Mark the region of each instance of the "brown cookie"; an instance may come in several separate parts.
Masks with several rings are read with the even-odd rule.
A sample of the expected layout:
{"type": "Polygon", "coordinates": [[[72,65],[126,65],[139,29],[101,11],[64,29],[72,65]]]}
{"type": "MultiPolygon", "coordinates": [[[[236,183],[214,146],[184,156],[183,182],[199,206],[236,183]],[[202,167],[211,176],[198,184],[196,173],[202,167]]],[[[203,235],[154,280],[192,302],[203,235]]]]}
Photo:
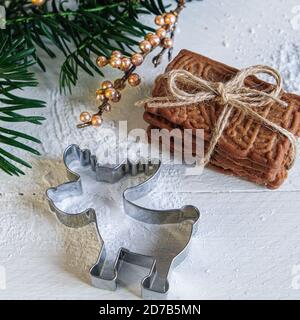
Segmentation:
{"type": "MultiPolygon", "coordinates": [[[[237,172],[237,165],[245,171],[250,170],[250,176],[254,169],[263,173],[261,179],[265,179],[265,184],[270,186],[280,176],[282,180],[288,175],[284,171],[289,165],[291,157],[291,146],[287,138],[263,125],[259,124],[238,110],[234,110],[222,137],[219,141],[216,150],[224,161],[224,170],[229,170],[228,161],[233,161],[232,167],[239,176],[242,171],[237,172]]],[[[204,129],[204,138],[207,144],[210,140],[212,131],[223,106],[214,101],[185,107],[171,108],[146,108],[145,120],[156,127],[160,128],[165,120],[164,126],[173,127],[178,127],[182,129],[204,129]]],[[[165,70],[184,69],[206,80],[227,82],[238,70],[189,51],[183,49],[165,70]]],[[[270,103],[264,107],[254,110],[269,120],[285,128],[298,136],[300,132],[300,96],[283,92],[281,97],[290,105],[286,107],[276,103],[270,103]]],[[[169,95],[166,80],[161,77],[155,83],[152,96],[162,96],[169,95]]],[[[273,86],[254,77],[250,77],[244,82],[247,86],[266,91],[273,86]]],[[[220,167],[222,159],[217,159],[220,167]]]]}
{"type": "MultiPolygon", "coordinates": [[[[213,155],[208,166],[208,167],[224,174],[235,176],[251,181],[257,184],[266,186],[271,189],[275,189],[279,187],[283,183],[287,176],[287,171],[284,167],[278,170],[274,171],[274,177],[269,180],[265,177],[265,172],[245,167],[242,166],[235,162],[230,159],[225,158],[216,151],[213,155]]],[[[149,142],[151,142],[151,129],[160,129],[150,125],[148,128],[148,132],[149,142]]],[[[170,151],[173,152],[176,150],[172,140],[170,143],[170,151]]],[[[159,141],[160,144],[163,141],[159,141]]]]}

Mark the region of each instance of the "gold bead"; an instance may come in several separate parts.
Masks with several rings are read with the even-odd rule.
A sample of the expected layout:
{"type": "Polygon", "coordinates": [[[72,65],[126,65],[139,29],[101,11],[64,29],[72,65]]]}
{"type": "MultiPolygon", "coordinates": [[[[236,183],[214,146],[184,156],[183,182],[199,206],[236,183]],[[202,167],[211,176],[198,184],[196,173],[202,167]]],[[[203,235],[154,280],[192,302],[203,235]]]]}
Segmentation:
{"type": "Polygon", "coordinates": [[[34,6],[39,6],[43,5],[46,1],[47,0],[33,0],[31,1],[34,6]]]}
{"type": "Polygon", "coordinates": [[[145,40],[144,40],[140,42],[139,46],[142,52],[144,53],[148,53],[152,48],[151,43],[149,41],[145,40]]]}
{"type": "Polygon", "coordinates": [[[152,35],[153,37],[153,33],[147,33],[145,37],[145,40],[148,40],[148,42],[151,37],[152,35]]]}
{"type": "Polygon", "coordinates": [[[111,101],[115,103],[119,102],[121,98],[121,96],[120,92],[116,91],[116,94],[112,97],[111,101]]]}
{"type": "Polygon", "coordinates": [[[112,56],[114,56],[120,58],[122,57],[122,53],[120,51],[116,50],[112,52],[112,56]]]}
{"type": "Polygon", "coordinates": [[[86,123],[84,122],[88,122],[91,121],[91,117],[90,113],[85,111],[86,112],[82,112],[80,115],[80,121],[86,123]]]}
{"type": "Polygon", "coordinates": [[[96,95],[98,95],[103,93],[105,92],[101,89],[97,89],[96,91],[96,95]]]}
{"type": "Polygon", "coordinates": [[[96,97],[97,100],[100,101],[104,101],[105,100],[105,96],[102,92],[101,94],[97,94],[96,97]]]}
{"type": "Polygon", "coordinates": [[[132,86],[134,87],[139,85],[141,81],[141,79],[139,75],[135,73],[131,74],[128,78],[128,83],[132,86]]]}
{"type": "Polygon", "coordinates": [[[124,89],[126,85],[125,84],[123,80],[121,79],[116,79],[114,82],[114,88],[120,90],[124,89]]]}
{"type": "Polygon", "coordinates": [[[110,59],[110,65],[114,68],[119,68],[121,65],[121,60],[120,58],[116,56],[112,56],[110,59]]]}
{"type": "Polygon", "coordinates": [[[138,53],[136,53],[132,55],[131,60],[132,64],[135,66],[139,66],[143,63],[143,59],[144,59],[142,54],[138,53]]]}
{"type": "Polygon", "coordinates": [[[161,39],[165,38],[166,34],[166,30],[164,28],[160,28],[156,30],[156,35],[161,39]]]}
{"type": "Polygon", "coordinates": [[[94,127],[98,127],[102,124],[103,120],[100,115],[96,114],[92,116],[91,121],[91,122],[94,127]]]}
{"type": "Polygon", "coordinates": [[[131,66],[131,62],[129,58],[125,57],[124,56],[121,60],[121,65],[120,69],[123,71],[127,71],[131,66]]]}
{"type": "Polygon", "coordinates": [[[96,62],[99,67],[103,67],[107,65],[108,61],[106,57],[104,56],[99,56],[96,61],[96,62]]]}
{"type": "Polygon", "coordinates": [[[111,105],[107,103],[108,104],[105,104],[102,110],[106,112],[112,111],[111,110],[111,105]]]}
{"type": "Polygon", "coordinates": [[[152,46],[153,47],[157,47],[160,43],[160,39],[157,35],[153,35],[149,38],[148,42],[149,41],[152,46]]]}
{"type": "Polygon", "coordinates": [[[155,24],[160,26],[164,25],[165,21],[163,16],[161,15],[159,15],[155,17],[155,24]]]}
{"type": "Polygon", "coordinates": [[[96,92],[96,99],[98,100],[102,100],[102,102],[105,98],[104,94],[104,90],[100,89],[97,89],[96,92]]]}
{"type": "Polygon", "coordinates": [[[171,30],[173,27],[173,25],[169,24],[167,25],[164,26],[164,27],[167,32],[171,30]]]}
{"type": "Polygon", "coordinates": [[[118,94],[117,90],[113,88],[109,88],[105,90],[105,97],[111,101],[113,101],[118,94]]]}
{"type": "Polygon", "coordinates": [[[104,90],[104,91],[109,88],[112,88],[113,87],[113,83],[111,81],[107,80],[106,80],[102,82],[101,85],[102,90],[104,90]]]}
{"type": "Polygon", "coordinates": [[[164,38],[162,42],[164,48],[171,48],[173,46],[173,42],[171,38],[164,38]]]}
{"type": "Polygon", "coordinates": [[[173,25],[176,21],[176,16],[174,14],[170,13],[169,13],[165,15],[164,20],[165,24],[169,25],[173,25]]]}

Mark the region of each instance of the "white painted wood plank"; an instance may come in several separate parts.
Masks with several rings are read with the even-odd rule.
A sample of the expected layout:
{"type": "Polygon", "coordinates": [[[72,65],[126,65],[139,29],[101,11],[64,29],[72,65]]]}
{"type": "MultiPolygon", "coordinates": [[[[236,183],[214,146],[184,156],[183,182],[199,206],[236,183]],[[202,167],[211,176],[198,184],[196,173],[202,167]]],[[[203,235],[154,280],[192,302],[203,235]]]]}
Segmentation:
{"type": "MultiPolygon", "coordinates": [[[[197,236],[193,239],[190,254],[186,261],[174,272],[172,296],[183,298],[279,298],[299,298],[299,291],[292,288],[292,268],[299,263],[300,251],[299,243],[300,237],[299,193],[288,195],[284,193],[248,193],[231,194],[225,203],[223,194],[201,194],[197,200],[192,194],[177,195],[165,193],[165,202],[156,207],[167,207],[175,198],[181,200],[182,204],[191,203],[198,206],[202,213],[197,236]]],[[[1,251],[2,261],[7,268],[8,277],[7,290],[1,294],[17,298],[24,294],[22,288],[26,287],[28,291],[27,296],[33,298],[50,298],[55,291],[58,298],[79,297],[78,292],[82,290],[81,297],[121,298],[124,294],[127,298],[135,297],[123,289],[113,295],[101,290],[97,291],[87,285],[87,269],[97,256],[97,244],[93,228],[85,228],[81,230],[73,230],[60,226],[48,212],[47,205],[42,201],[36,201],[32,206],[32,200],[28,198],[20,209],[21,215],[14,212],[14,205],[9,195],[0,202],[7,210],[6,218],[1,218],[1,225],[10,225],[12,229],[4,229],[1,233],[6,237],[6,250],[1,251]],[[14,269],[15,261],[21,263],[26,279],[14,269]],[[4,219],[9,219],[11,223],[7,223],[4,219]]],[[[133,276],[135,270],[129,267],[135,284],[134,292],[137,293],[140,278],[133,276]]],[[[155,194],[151,194],[144,202],[151,203],[155,198],[155,194]]],[[[144,273],[140,270],[141,278],[144,273]]]]}
{"type": "MultiPolygon", "coordinates": [[[[173,273],[171,298],[271,298],[275,299],[300,298],[300,291],[292,287],[293,275],[293,266],[300,263],[299,237],[300,219],[300,169],[299,160],[284,186],[275,192],[232,177],[227,177],[206,169],[201,177],[181,177],[174,171],[166,171],[154,192],[142,200],[161,208],[176,205],[195,204],[202,212],[198,235],[193,239],[190,257],[173,273]],[[157,191],[164,192],[163,199],[157,191]]],[[[18,179],[0,174],[0,264],[5,266],[7,274],[7,290],[0,290],[0,299],[38,298],[120,299],[138,298],[139,282],[146,270],[126,266],[133,284],[125,282],[120,290],[113,293],[93,288],[88,283],[87,270],[96,258],[98,247],[93,229],[89,227],[82,230],[71,230],[59,225],[49,211],[44,194],[48,187],[64,182],[66,178],[61,156],[65,147],[72,143],[93,147],[104,143],[101,130],[75,130],[75,122],[81,110],[96,108],[94,93],[100,79],[81,77],[79,85],[72,96],[60,96],[56,85],[58,81],[58,65],[46,60],[50,67],[46,75],[41,73],[39,77],[41,82],[39,89],[28,90],[25,95],[47,100],[49,106],[41,112],[48,120],[41,128],[24,125],[26,132],[34,134],[43,141],[41,148],[42,158],[27,157],[33,164],[34,170],[27,170],[27,175],[18,179]]],[[[280,53],[279,46],[289,43],[299,45],[299,30],[292,29],[291,20],[294,16],[291,9],[299,3],[295,0],[277,1],[252,1],[206,0],[189,4],[182,17],[174,51],[187,48],[238,67],[261,63],[265,63],[285,69],[274,57],[280,53]]],[[[126,89],[122,100],[109,116],[110,120],[129,120],[129,129],[139,126],[146,128],[146,124],[141,122],[142,110],[133,108],[134,102],[148,94],[152,81],[163,69],[154,70],[147,62],[141,72],[144,82],[140,90],[126,89]]],[[[106,70],[109,78],[116,78],[113,74],[106,70]]],[[[300,92],[295,78],[295,91],[300,92]]],[[[297,56],[297,51],[289,53],[297,56]]],[[[294,68],[298,68],[299,64],[295,63],[294,68]]]]}

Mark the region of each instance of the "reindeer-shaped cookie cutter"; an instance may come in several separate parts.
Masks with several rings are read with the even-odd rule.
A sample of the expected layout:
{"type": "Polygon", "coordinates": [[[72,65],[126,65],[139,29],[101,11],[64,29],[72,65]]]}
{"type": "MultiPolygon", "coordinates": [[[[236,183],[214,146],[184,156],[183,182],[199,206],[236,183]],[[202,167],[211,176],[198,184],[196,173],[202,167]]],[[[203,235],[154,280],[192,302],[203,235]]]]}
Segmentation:
{"type": "Polygon", "coordinates": [[[71,162],[75,161],[79,161],[81,166],[90,166],[95,173],[95,179],[102,182],[115,183],[128,174],[135,175],[139,173],[144,173],[151,176],[142,183],[132,187],[127,188],[123,193],[123,203],[126,214],[135,219],[147,224],[169,224],[180,223],[187,220],[192,221],[192,226],[188,235],[188,240],[184,247],[172,259],[171,263],[160,258],[155,257],[129,251],[128,249],[121,247],[114,263],[114,277],[107,277],[102,275],[101,270],[105,262],[106,256],[106,250],[104,241],[96,263],[90,270],[91,281],[94,286],[98,288],[110,290],[116,290],[117,286],[118,273],[122,265],[123,261],[150,269],[150,274],[141,281],[142,295],[144,299],[165,299],[170,288],[168,279],[170,272],[184,260],[188,253],[189,244],[192,237],[197,232],[197,226],[200,215],[199,211],[196,207],[188,205],[179,209],[157,210],[143,207],[134,203],[138,199],[149,193],[156,184],[160,173],[161,162],[151,163],[153,162],[132,164],[131,162],[125,161],[116,166],[102,166],[97,163],[96,156],[92,155],[89,149],[81,150],[78,146],[73,144],[66,149],[63,156],[64,161],[70,181],[62,184],[54,188],[49,188],[46,192],[46,194],[51,210],[55,212],[59,221],[68,227],[75,228],[79,228],[87,225],[91,223],[95,224],[99,240],[102,239],[98,225],[95,210],[91,208],[79,213],[70,214],[59,209],[55,204],[68,197],[83,194],[82,184],[80,175],[70,169],[71,162]],[[160,268],[156,268],[158,263],[160,268]]]}

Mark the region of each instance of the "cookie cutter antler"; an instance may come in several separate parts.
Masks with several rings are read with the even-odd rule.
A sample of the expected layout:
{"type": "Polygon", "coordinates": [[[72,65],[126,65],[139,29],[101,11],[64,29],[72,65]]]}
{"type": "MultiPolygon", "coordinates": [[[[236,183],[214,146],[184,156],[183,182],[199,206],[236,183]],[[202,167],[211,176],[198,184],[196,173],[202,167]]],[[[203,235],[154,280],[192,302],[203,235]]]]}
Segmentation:
{"type": "Polygon", "coordinates": [[[147,224],[177,224],[189,220],[192,224],[186,242],[181,249],[173,255],[171,260],[156,256],[155,254],[151,256],[133,252],[125,248],[121,247],[114,262],[114,271],[112,276],[102,275],[101,270],[105,263],[106,255],[105,241],[100,251],[97,261],[94,266],[90,269],[91,281],[94,286],[102,289],[115,290],[117,286],[118,273],[122,265],[123,261],[151,269],[149,275],[141,281],[142,293],[142,297],[146,299],[161,299],[166,297],[169,289],[169,283],[168,279],[171,271],[187,257],[190,240],[197,229],[197,223],[200,216],[199,210],[193,206],[185,206],[179,209],[157,210],[146,208],[134,203],[138,199],[150,192],[156,184],[160,173],[161,163],[154,164],[150,162],[133,164],[127,161],[125,161],[116,166],[103,166],[97,163],[96,156],[92,155],[88,149],[82,150],[76,145],[71,145],[65,150],[63,158],[70,181],[53,188],[48,189],[46,193],[50,206],[51,210],[55,212],[59,221],[68,227],[75,228],[79,228],[87,225],[91,223],[95,224],[99,238],[102,240],[98,224],[95,210],[91,208],[79,213],[70,214],[59,209],[55,204],[69,197],[83,194],[82,183],[80,175],[70,169],[71,162],[75,161],[79,161],[81,166],[90,166],[95,173],[95,180],[111,183],[115,183],[128,174],[135,175],[141,172],[151,176],[142,183],[132,187],[127,188],[123,193],[123,203],[126,214],[134,219],[147,224]]]}

